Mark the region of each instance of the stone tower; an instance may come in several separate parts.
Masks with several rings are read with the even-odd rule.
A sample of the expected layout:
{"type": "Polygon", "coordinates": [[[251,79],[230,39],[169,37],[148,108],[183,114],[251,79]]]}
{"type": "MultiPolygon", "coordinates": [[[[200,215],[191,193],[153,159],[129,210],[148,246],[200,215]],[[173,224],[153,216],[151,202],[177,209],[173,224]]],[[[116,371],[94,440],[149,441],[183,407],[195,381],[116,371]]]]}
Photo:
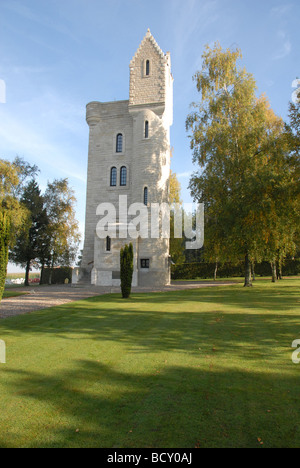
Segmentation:
{"type": "Polygon", "coordinates": [[[118,217],[120,196],[126,195],[128,207],[135,203],[141,203],[148,207],[154,203],[169,203],[170,149],[170,129],[173,117],[173,78],[171,72],[170,53],[164,54],[149,31],[148,31],[130,63],[130,81],[129,100],[113,102],[92,102],[88,104],[86,117],[90,132],[89,141],[85,239],[81,271],[81,278],[96,285],[103,286],[118,286],[120,282],[120,249],[124,244],[132,242],[134,249],[134,269],[133,286],[158,286],[170,284],[169,239],[160,238],[151,238],[149,225],[149,237],[125,238],[118,235],[121,221],[118,217]],[[104,202],[113,204],[116,208],[116,237],[99,238],[95,229],[100,218],[98,206],[104,202]]]}

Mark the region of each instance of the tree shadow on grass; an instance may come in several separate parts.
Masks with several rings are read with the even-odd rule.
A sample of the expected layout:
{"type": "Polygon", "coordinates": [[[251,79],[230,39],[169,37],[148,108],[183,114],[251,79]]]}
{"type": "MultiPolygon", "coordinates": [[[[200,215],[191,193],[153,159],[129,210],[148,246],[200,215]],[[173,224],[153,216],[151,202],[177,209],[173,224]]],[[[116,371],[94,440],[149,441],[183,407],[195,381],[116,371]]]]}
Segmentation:
{"type": "MultiPolygon", "coordinates": [[[[8,336],[24,337],[28,334],[40,337],[44,334],[65,340],[77,341],[89,339],[94,341],[123,343],[126,347],[126,351],[131,353],[171,351],[178,351],[197,354],[200,346],[208,352],[215,346],[230,355],[244,353],[246,361],[258,356],[275,355],[279,348],[289,348],[293,340],[300,338],[299,315],[296,311],[299,306],[299,299],[296,288],[285,287],[280,288],[252,291],[234,288],[229,291],[227,287],[211,290],[207,289],[153,294],[134,294],[131,299],[125,301],[118,295],[101,296],[70,304],[2,321],[0,325],[1,338],[8,336]],[[256,353],[248,352],[248,348],[256,353]]],[[[55,340],[52,346],[56,346],[55,340]]]]}
{"type": "Polygon", "coordinates": [[[260,447],[262,441],[265,447],[297,447],[300,443],[298,377],[273,373],[212,369],[207,364],[207,368],[198,369],[181,366],[164,366],[158,371],[149,369],[147,373],[138,372],[134,369],[130,372],[121,371],[101,363],[86,360],[73,362],[71,370],[62,369],[50,375],[27,371],[5,371],[6,391],[10,396],[8,404],[1,412],[0,447],[93,447],[178,448],[209,447],[260,447]]]}

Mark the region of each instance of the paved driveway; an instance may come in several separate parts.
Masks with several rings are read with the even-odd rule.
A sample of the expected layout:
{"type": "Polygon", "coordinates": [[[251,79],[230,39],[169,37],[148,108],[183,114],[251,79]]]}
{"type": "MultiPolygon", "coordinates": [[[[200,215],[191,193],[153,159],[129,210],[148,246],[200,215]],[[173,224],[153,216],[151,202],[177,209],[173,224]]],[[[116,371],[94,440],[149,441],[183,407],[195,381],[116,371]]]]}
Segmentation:
{"type": "MultiPolygon", "coordinates": [[[[31,286],[28,288],[18,288],[17,292],[26,292],[27,294],[21,296],[3,299],[0,304],[0,319],[16,315],[20,315],[70,302],[77,301],[91,297],[111,293],[119,293],[121,288],[113,288],[86,286],[79,286],[73,287],[70,285],[56,285],[52,286],[31,286]]],[[[176,281],[170,285],[156,290],[144,288],[133,288],[133,292],[151,292],[170,291],[217,286],[221,284],[234,284],[236,283],[212,282],[213,283],[205,282],[186,281],[178,282],[176,281]]]]}

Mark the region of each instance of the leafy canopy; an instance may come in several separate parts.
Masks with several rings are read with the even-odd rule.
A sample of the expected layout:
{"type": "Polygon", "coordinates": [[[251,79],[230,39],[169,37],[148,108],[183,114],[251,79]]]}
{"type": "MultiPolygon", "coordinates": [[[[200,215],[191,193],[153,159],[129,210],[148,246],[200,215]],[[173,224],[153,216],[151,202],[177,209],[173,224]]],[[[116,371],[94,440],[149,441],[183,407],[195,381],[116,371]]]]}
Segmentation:
{"type": "MultiPolygon", "coordinates": [[[[268,250],[273,254],[280,244],[280,239],[292,204],[289,196],[291,183],[290,161],[286,154],[283,136],[284,126],[282,119],[274,114],[265,95],[256,98],[256,84],[253,76],[236,63],[242,57],[241,50],[223,50],[218,42],[211,48],[207,45],[203,55],[203,68],[193,76],[201,98],[201,102],[192,104],[193,111],[187,117],[186,126],[190,133],[193,160],[200,168],[192,177],[190,181],[191,193],[195,200],[205,203],[206,217],[206,239],[205,250],[209,256],[224,260],[238,261],[242,258],[261,260],[268,250]]],[[[291,242],[291,236],[285,243],[291,242]]]]}

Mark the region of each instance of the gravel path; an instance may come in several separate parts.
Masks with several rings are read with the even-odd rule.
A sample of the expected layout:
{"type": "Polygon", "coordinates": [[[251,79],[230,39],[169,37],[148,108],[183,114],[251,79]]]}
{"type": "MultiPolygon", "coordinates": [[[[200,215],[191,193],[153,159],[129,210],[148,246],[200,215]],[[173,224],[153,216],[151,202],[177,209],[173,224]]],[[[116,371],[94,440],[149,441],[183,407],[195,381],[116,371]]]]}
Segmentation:
{"type": "MultiPolygon", "coordinates": [[[[121,288],[113,288],[89,286],[79,286],[73,287],[70,285],[56,285],[54,286],[32,286],[28,288],[18,288],[16,292],[24,292],[28,294],[20,296],[3,299],[0,304],[0,319],[32,312],[32,311],[39,310],[59,305],[109,293],[119,293],[121,288]]],[[[206,287],[210,287],[227,284],[228,285],[237,283],[219,282],[192,282],[185,281],[181,282],[175,282],[170,285],[159,289],[135,288],[132,289],[133,292],[152,292],[171,291],[206,287]]]]}
{"type": "Polygon", "coordinates": [[[19,288],[15,290],[18,292],[25,292],[26,295],[2,299],[0,306],[0,319],[16,315],[26,314],[36,310],[39,310],[79,300],[98,295],[110,292],[102,288],[102,291],[98,291],[98,288],[86,287],[76,288],[69,285],[55,285],[53,286],[31,286],[28,288],[19,288]]]}

